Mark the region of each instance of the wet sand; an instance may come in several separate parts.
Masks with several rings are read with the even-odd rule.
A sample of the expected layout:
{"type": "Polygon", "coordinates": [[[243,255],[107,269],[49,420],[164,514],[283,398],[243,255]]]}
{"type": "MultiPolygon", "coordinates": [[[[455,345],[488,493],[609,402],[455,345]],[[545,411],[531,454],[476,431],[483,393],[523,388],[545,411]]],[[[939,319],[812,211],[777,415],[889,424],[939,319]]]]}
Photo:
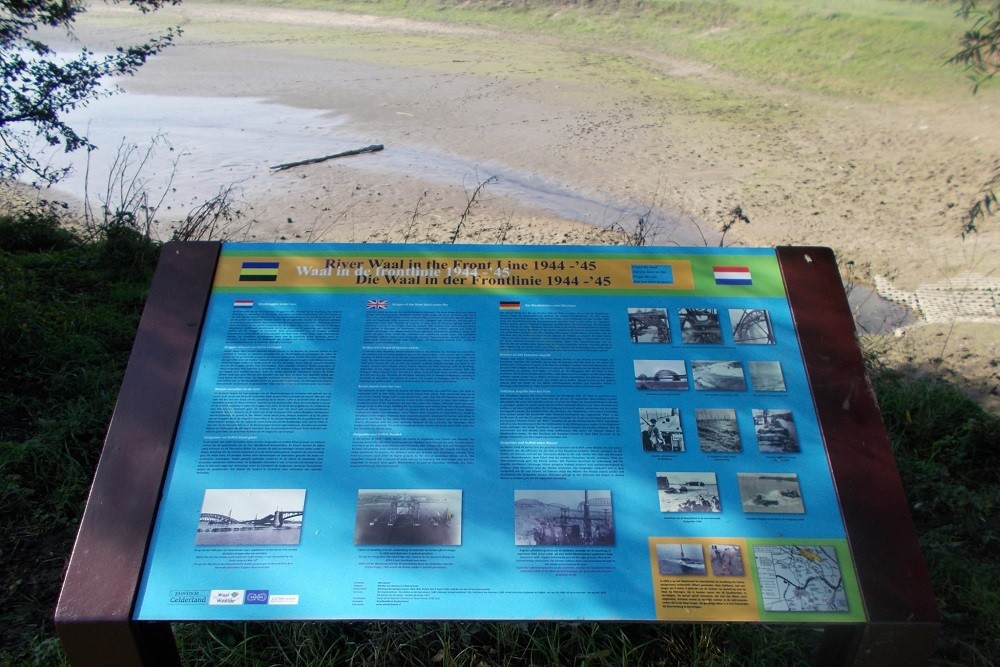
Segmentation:
{"type": "MultiPolygon", "coordinates": [[[[738,204],[752,221],[730,230],[725,242],[750,245],[808,244],[830,246],[861,273],[887,275],[902,289],[968,272],[986,276],[1000,274],[1000,229],[988,224],[971,240],[957,235],[963,211],[986,179],[1000,146],[995,124],[1000,88],[950,100],[891,103],[826,96],[746,80],[699,63],[678,61],[623,45],[617,48],[428,23],[325,12],[187,2],[143,19],[152,25],[183,25],[185,36],[122,85],[131,93],[200,101],[223,116],[217,127],[196,127],[186,136],[174,117],[161,126],[177,152],[191,151],[199,185],[226,174],[241,183],[245,212],[255,220],[248,237],[263,240],[450,241],[477,185],[498,175],[481,191],[457,235],[459,243],[618,243],[642,221],[657,244],[716,244],[725,214],[738,204]],[[385,144],[385,151],[274,173],[267,166],[375,143],[385,144]],[[213,143],[221,148],[197,159],[193,154],[213,143]]],[[[923,366],[936,356],[972,378],[980,395],[997,392],[996,337],[964,323],[959,331],[915,328],[890,351],[900,363],[923,366]],[[935,351],[943,336],[956,343],[935,351]]],[[[86,16],[80,33],[94,44],[109,44],[146,31],[125,8],[96,6],[86,16]]]]}

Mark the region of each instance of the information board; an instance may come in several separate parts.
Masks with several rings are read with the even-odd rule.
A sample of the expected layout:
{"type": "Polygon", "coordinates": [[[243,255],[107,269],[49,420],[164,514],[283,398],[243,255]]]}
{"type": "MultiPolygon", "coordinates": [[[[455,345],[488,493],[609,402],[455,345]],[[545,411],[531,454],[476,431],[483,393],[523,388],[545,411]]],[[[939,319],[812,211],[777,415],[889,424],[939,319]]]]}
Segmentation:
{"type": "Polygon", "coordinates": [[[402,619],[578,619],[860,623],[866,619],[834,483],[779,265],[774,249],[276,244],[223,244],[134,612],[135,620],[402,619]]]}

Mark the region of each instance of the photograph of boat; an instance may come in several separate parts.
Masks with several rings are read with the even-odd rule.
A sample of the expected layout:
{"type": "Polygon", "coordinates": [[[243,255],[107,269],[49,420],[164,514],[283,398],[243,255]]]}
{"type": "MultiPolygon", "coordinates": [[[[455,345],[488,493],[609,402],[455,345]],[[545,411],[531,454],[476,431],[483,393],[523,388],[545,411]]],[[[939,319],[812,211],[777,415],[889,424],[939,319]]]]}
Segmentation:
{"type": "Polygon", "coordinates": [[[795,473],[738,473],[737,476],[743,510],[748,513],[796,513],[801,514],[805,512],[799,481],[795,473]]]}
{"type": "Polygon", "coordinates": [[[658,569],[660,576],[706,576],[706,566],[703,548],[700,544],[680,543],[662,543],[656,545],[658,569]]]}

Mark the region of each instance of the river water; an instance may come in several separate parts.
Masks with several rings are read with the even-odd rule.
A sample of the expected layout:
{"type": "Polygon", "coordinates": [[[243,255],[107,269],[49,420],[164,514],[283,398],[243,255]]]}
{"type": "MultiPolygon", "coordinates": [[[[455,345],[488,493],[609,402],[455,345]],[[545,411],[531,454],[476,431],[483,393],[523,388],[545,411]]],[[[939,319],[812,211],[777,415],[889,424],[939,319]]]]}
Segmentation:
{"type": "MultiPolygon", "coordinates": [[[[131,155],[131,169],[135,171],[154,138],[159,146],[145,161],[140,177],[154,200],[169,189],[164,206],[177,207],[211,198],[224,186],[264,182],[274,165],[354,149],[377,142],[373,138],[352,132],[348,118],[333,111],[305,110],[252,98],[211,98],[125,93],[101,99],[69,115],[69,122],[100,148],[89,155],[74,153],[74,172],[57,188],[68,196],[81,199],[89,193],[92,205],[99,205],[107,189],[108,175],[121,158],[119,146],[137,146],[131,155]]],[[[444,185],[467,184],[471,175],[498,177],[489,193],[512,198],[525,208],[568,220],[603,225],[623,218],[636,219],[640,211],[637,206],[550,180],[541,175],[522,172],[497,162],[484,162],[419,146],[394,144],[378,155],[378,161],[358,160],[339,162],[360,170],[373,168],[444,185]]],[[[702,245],[705,241],[690,223],[667,211],[655,209],[650,213],[661,222],[663,239],[677,245],[702,245]]],[[[53,164],[66,164],[66,155],[53,155],[53,164]]]]}

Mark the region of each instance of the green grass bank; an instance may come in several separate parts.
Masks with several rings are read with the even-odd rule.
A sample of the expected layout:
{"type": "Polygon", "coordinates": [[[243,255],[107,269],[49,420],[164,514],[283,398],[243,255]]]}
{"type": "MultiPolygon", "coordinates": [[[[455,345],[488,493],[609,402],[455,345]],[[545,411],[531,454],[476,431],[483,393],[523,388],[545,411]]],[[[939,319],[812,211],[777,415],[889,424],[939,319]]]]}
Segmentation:
{"type": "Polygon", "coordinates": [[[612,0],[543,2],[539,0],[370,0],[245,0],[240,4],[376,14],[554,37],[606,48],[614,52],[641,52],[702,63],[761,84],[783,86],[832,95],[884,101],[946,100],[952,95],[969,94],[969,86],[957,67],[946,64],[966,26],[955,14],[956,5],[949,2],[917,2],[909,0],[612,0]]]}

